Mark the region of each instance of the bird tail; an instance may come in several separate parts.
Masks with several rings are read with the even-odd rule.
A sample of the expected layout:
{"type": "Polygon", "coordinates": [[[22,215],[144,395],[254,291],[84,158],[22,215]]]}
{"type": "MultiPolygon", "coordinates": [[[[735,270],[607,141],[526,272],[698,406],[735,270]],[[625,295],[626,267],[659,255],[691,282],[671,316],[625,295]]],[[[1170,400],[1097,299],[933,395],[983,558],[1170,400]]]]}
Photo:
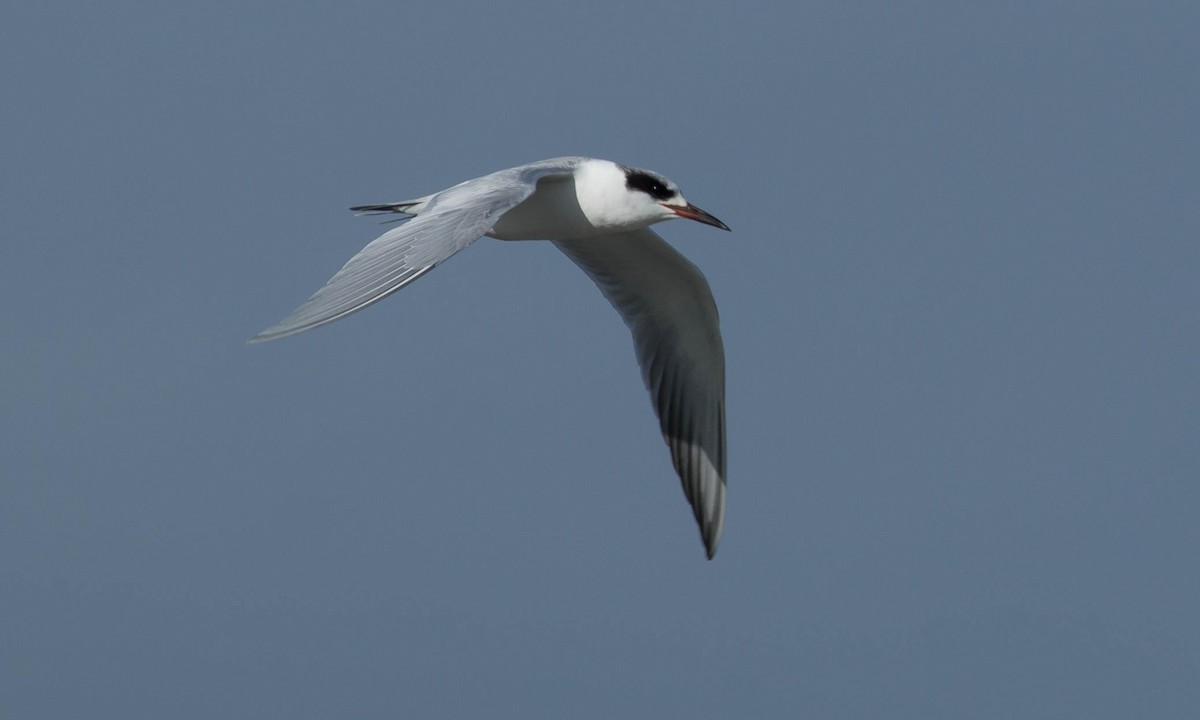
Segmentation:
{"type": "Polygon", "coordinates": [[[433,195],[415,199],[391,203],[362,205],[351,207],[351,211],[361,215],[398,214],[416,215],[425,209],[433,195]]]}

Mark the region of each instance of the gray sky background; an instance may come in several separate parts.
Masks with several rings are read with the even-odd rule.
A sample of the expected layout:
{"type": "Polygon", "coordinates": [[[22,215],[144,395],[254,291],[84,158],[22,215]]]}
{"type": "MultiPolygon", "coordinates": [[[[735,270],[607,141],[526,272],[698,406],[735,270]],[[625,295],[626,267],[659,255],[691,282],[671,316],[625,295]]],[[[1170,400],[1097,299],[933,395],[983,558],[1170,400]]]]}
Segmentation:
{"type": "Polygon", "coordinates": [[[762,717],[878,718],[1193,717],[1200,702],[1200,404],[1200,6],[1194,2],[629,3],[17,3],[0,9],[0,364],[0,715],[7,718],[762,717]],[[480,242],[390,300],[327,328],[261,347],[243,341],[290,312],[382,228],[346,207],[421,195],[496,169],[563,154],[586,154],[659,170],[735,232],[676,222],[660,231],[706,272],[720,306],[728,356],[729,506],[721,552],[707,562],[636,370],[627,331],[590,282],[549,244],[480,242]]]}

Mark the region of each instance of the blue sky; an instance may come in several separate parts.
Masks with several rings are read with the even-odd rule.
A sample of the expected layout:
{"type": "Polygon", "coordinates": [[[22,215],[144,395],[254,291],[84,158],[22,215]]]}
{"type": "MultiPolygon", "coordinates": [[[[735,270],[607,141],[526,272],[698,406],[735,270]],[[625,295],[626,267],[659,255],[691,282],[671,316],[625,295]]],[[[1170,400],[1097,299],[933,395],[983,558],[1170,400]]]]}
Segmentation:
{"type": "Polygon", "coordinates": [[[203,4],[11,2],[0,13],[0,302],[0,676],[0,714],[16,718],[507,717],[1189,717],[1200,703],[1200,575],[1196,571],[1200,408],[1200,173],[1199,10],[1194,3],[512,3],[203,4]],[[674,222],[660,232],[706,273],[720,307],[728,359],[729,507],[720,553],[708,563],[655,424],[624,326],[589,281],[548,244],[481,241],[389,300],[327,328],[259,347],[243,342],[293,309],[382,228],[344,208],[425,194],[493,170],[564,153],[597,156],[663,172],[734,233],[674,222]]]}

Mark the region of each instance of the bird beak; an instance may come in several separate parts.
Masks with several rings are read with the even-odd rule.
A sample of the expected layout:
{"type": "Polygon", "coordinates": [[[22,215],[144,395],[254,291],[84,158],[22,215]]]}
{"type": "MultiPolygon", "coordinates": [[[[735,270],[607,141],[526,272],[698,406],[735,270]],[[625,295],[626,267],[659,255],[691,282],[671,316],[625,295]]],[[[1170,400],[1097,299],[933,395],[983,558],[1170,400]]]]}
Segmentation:
{"type": "Polygon", "coordinates": [[[674,205],[662,203],[662,205],[676,214],[681,217],[694,220],[709,225],[728,231],[731,229],[728,226],[714,216],[690,203],[685,206],[674,205]]]}

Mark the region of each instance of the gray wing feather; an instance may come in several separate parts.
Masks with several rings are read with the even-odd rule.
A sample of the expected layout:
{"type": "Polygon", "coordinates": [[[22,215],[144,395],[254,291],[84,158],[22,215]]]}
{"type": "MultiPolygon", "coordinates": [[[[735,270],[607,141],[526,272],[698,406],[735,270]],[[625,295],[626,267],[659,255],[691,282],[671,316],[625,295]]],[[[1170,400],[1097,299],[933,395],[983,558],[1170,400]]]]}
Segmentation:
{"type": "Polygon", "coordinates": [[[543,161],[501,171],[465,182],[433,195],[420,214],[378,237],[354,256],[318,291],[286,318],[252,338],[251,342],[263,342],[299,333],[334,321],[368,306],[409,284],[473,242],[489,230],[503,214],[525,200],[534,190],[539,179],[550,175],[571,173],[583,158],[568,157],[543,161]]]}
{"type": "Polygon", "coordinates": [[[592,279],[631,329],[638,361],[684,491],[691,506],[710,559],[716,552],[724,518],[726,465],[724,399],[724,353],[716,306],[705,278],[695,266],[648,228],[592,240],[555,241],[556,245],[592,279]]]}

